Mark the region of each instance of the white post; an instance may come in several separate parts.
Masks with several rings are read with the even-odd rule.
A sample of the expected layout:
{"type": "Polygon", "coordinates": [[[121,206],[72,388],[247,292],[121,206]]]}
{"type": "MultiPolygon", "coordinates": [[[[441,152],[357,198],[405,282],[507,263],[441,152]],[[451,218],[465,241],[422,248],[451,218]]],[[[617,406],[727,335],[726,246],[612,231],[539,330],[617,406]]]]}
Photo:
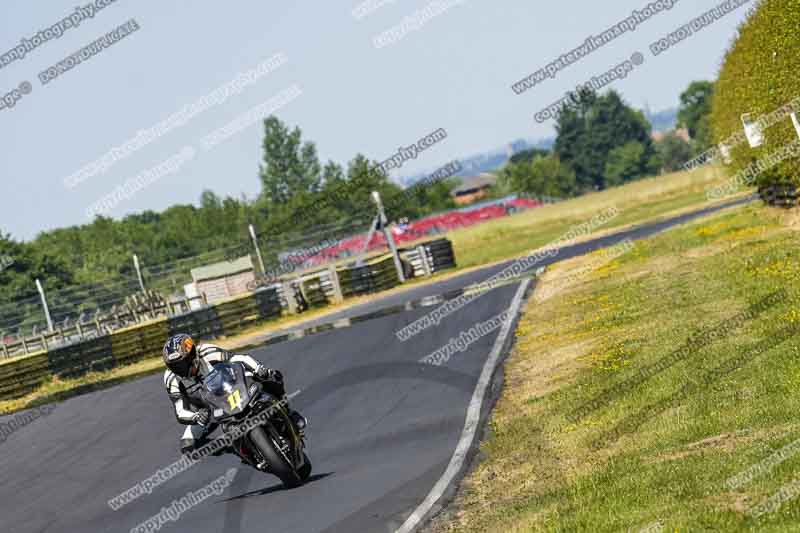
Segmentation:
{"type": "Polygon", "coordinates": [[[38,291],[39,291],[42,303],[48,326],[48,331],[52,333],[54,329],[45,293],[38,277],[35,281],[38,291]]]}
{"type": "Polygon", "coordinates": [[[144,293],[145,292],[145,288],[141,271],[139,262],[137,254],[133,254],[133,259],[135,268],[140,286],[142,292],[144,293]]]}
{"type": "Polygon", "coordinates": [[[746,137],[751,148],[756,148],[761,146],[764,142],[763,131],[761,125],[757,121],[753,121],[750,113],[741,114],[741,119],[743,124],[746,137]]]}
{"type": "Polygon", "coordinates": [[[297,314],[297,303],[295,299],[294,290],[291,280],[283,282],[281,286],[281,290],[287,303],[287,307],[290,314],[297,314]]]}
{"type": "Polygon", "coordinates": [[[403,283],[406,281],[404,276],[402,264],[400,258],[391,230],[387,225],[388,220],[385,214],[384,207],[381,200],[380,195],[377,191],[373,191],[372,194],[373,201],[375,201],[379,211],[379,219],[389,246],[392,253],[399,281],[403,283]]]}
{"type": "Polygon", "coordinates": [[[432,269],[427,257],[427,250],[425,245],[418,245],[417,249],[425,276],[430,276],[433,274],[432,269]]]}
{"type": "Polygon", "coordinates": [[[340,303],[344,301],[343,295],[339,279],[335,264],[328,267],[328,272],[332,285],[334,293],[334,300],[336,303],[340,303]]]}
{"type": "Polygon", "coordinates": [[[266,275],[266,271],[263,259],[260,251],[254,226],[250,223],[249,228],[250,235],[256,252],[256,253],[262,275],[266,275]]]}

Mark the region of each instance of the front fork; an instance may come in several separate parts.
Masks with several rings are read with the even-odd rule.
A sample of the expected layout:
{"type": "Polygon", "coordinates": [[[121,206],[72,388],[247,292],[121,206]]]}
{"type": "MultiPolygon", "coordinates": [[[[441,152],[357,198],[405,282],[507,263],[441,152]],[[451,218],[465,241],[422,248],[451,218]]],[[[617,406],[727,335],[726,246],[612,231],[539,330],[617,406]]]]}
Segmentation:
{"type": "MultiPolygon", "coordinates": [[[[238,445],[248,457],[242,457],[243,453],[239,451],[236,452],[249,464],[259,470],[264,471],[269,471],[269,465],[265,459],[258,463],[258,454],[253,452],[255,447],[248,436],[241,439],[238,445]]],[[[294,454],[300,459],[292,458],[290,461],[294,468],[301,468],[305,463],[305,455],[303,451],[305,447],[305,440],[303,435],[299,434],[288,414],[284,412],[284,416],[293,435],[296,444],[294,454]]],[[[291,458],[293,454],[293,447],[286,437],[280,434],[275,428],[264,425],[263,428],[268,438],[277,438],[281,444],[280,452],[286,457],[291,458]]]]}

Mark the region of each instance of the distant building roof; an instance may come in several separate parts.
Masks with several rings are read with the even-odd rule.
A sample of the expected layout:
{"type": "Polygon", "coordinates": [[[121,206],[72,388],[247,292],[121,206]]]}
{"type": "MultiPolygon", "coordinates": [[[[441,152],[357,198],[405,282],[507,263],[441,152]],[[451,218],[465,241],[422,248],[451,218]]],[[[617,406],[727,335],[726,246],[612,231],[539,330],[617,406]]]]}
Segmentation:
{"type": "Polygon", "coordinates": [[[685,128],[679,128],[665,132],[657,131],[652,131],[651,136],[652,140],[656,142],[661,142],[667,134],[673,134],[687,142],[691,142],[691,138],[687,129],[685,128]]]}
{"type": "Polygon", "coordinates": [[[194,282],[230,276],[243,272],[255,270],[254,269],[251,257],[248,255],[232,261],[225,261],[191,269],[191,275],[194,282]]]}
{"type": "Polygon", "coordinates": [[[483,173],[478,176],[474,176],[462,178],[460,184],[453,189],[452,188],[451,194],[455,195],[466,194],[486,187],[490,187],[495,185],[497,181],[497,177],[495,175],[487,173],[483,173]]]}
{"type": "Polygon", "coordinates": [[[675,134],[687,142],[691,142],[691,137],[687,128],[679,128],[675,130],[675,134]]]}

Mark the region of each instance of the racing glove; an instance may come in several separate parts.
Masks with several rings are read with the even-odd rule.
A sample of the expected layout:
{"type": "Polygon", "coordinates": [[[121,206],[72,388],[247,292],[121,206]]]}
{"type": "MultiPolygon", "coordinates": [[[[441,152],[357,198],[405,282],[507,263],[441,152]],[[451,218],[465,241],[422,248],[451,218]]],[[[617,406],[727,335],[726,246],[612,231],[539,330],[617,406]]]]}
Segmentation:
{"type": "Polygon", "coordinates": [[[260,379],[274,381],[278,383],[283,383],[283,377],[281,372],[277,370],[268,368],[262,364],[256,372],[260,379]]]}
{"type": "Polygon", "coordinates": [[[200,425],[204,427],[208,426],[210,419],[210,413],[208,409],[204,408],[197,411],[192,418],[193,423],[200,425]]]}

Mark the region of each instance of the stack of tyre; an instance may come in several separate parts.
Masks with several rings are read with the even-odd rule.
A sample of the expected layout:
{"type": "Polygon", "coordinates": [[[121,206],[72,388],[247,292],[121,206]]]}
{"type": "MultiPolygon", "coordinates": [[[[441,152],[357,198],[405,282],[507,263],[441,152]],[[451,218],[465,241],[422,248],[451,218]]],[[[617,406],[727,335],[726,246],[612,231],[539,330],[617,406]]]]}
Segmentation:
{"type": "Polygon", "coordinates": [[[445,238],[440,239],[428,242],[423,245],[425,249],[431,270],[432,274],[450,268],[454,268],[456,264],[452,242],[445,238]]]}

